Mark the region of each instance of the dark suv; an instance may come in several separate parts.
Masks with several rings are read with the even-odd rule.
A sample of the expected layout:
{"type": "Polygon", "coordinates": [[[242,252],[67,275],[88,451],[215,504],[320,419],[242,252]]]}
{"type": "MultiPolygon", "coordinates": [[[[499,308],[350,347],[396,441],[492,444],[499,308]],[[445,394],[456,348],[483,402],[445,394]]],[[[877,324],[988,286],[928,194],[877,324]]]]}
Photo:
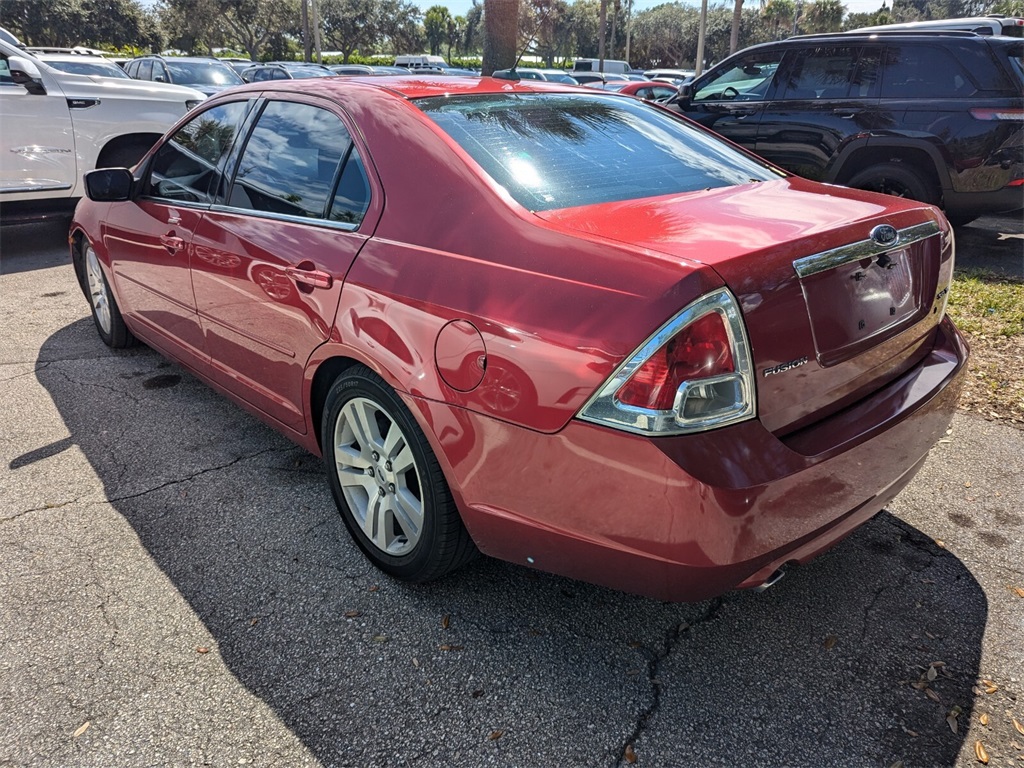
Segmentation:
{"type": "Polygon", "coordinates": [[[748,48],[728,58],[691,83],[683,85],[666,106],[709,127],[791,172],[811,179],[904,196],[942,206],[953,223],[963,224],[984,213],[1019,210],[1024,203],[1024,40],[1005,37],[981,36],[968,32],[888,33],[882,32],[803,36],[748,48]]]}

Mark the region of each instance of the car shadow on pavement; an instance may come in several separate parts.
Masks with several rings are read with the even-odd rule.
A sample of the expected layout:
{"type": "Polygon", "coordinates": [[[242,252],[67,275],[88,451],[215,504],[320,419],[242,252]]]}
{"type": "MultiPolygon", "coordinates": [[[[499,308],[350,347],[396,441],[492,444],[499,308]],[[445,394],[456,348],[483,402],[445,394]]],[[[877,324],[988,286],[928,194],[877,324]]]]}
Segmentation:
{"type": "MultiPolygon", "coordinates": [[[[832,551],[790,574],[765,594],[737,593],[696,605],[660,603],[482,558],[447,579],[421,587],[397,583],[372,569],[346,535],[317,460],[145,347],[114,353],[86,333],[87,318],[57,331],[43,346],[35,374],[56,405],[70,436],[101,480],[105,499],[130,524],[145,550],[212,636],[212,649],[239,683],[262,700],[322,764],[618,765],[635,755],[643,765],[924,765],[954,765],[963,743],[946,718],[963,734],[971,714],[988,611],[985,595],[965,564],[914,528],[884,511],[832,551]],[[94,357],[69,359],[61,352],[86,344],[94,357]]],[[[177,658],[207,641],[190,636],[168,639],[166,648],[150,648],[137,660],[150,688],[164,675],[181,675],[177,658]]],[[[11,463],[12,471],[30,472],[34,461],[59,449],[42,446],[11,463]]],[[[120,633],[131,626],[127,605],[120,633]]]]}

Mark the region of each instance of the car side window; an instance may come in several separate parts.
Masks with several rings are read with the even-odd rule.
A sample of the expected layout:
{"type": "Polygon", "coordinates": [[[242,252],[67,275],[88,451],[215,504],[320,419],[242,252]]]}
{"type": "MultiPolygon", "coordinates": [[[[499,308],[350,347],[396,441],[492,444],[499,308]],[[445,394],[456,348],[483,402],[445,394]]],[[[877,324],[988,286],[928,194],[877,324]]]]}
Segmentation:
{"type": "Polygon", "coordinates": [[[350,136],[339,117],[326,109],[307,104],[282,101],[270,101],[259,117],[241,156],[233,185],[229,195],[229,206],[261,212],[281,214],[306,218],[326,218],[340,167],[351,145],[350,136]]]}
{"type": "Polygon", "coordinates": [[[691,102],[742,101],[759,101],[764,100],[781,62],[783,51],[761,51],[743,57],[702,84],[694,94],[691,102]]]}
{"type": "Polygon", "coordinates": [[[152,68],[153,64],[152,60],[143,60],[139,62],[138,67],[134,75],[137,79],[150,80],[152,79],[152,68]]]}
{"type": "Polygon", "coordinates": [[[167,69],[161,62],[153,62],[153,74],[152,79],[155,81],[167,83],[171,82],[167,69]]]}
{"type": "Polygon", "coordinates": [[[356,148],[353,145],[343,168],[329,214],[330,220],[358,226],[361,221],[369,205],[370,195],[370,187],[362,160],[356,148]]]}
{"type": "Polygon", "coordinates": [[[885,50],[881,94],[883,98],[936,98],[969,96],[976,90],[968,75],[954,58],[942,49],[923,45],[890,45],[885,50]]]}
{"type": "Polygon", "coordinates": [[[213,203],[223,191],[224,162],[247,111],[247,101],[239,101],[220,105],[202,112],[180,128],[164,142],[153,157],[144,189],[148,196],[184,202],[213,203]]]}
{"type": "Polygon", "coordinates": [[[852,46],[818,46],[800,51],[781,84],[780,99],[788,100],[844,98],[848,96],[856,62],[857,48],[852,46]]]}

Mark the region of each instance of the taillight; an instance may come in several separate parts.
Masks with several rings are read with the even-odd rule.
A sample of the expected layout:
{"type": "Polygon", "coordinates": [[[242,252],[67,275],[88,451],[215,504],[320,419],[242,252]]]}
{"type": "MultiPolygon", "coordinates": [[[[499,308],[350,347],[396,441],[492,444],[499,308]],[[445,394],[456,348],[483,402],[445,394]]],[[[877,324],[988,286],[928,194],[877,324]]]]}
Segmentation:
{"type": "Polygon", "coordinates": [[[1004,108],[1006,109],[990,108],[971,108],[970,113],[975,119],[990,121],[1024,121],[1024,109],[1004,108]]]}
{"type": "Polygon", "coordinates": [[[582,419],[639,433],[660,435],[692,433],[752,418],[755,413],[755,397],[749,345],[736,301],[730,292],[723,287],[692,303],[649,338],[612,376],[578,414],[582,419]]]}

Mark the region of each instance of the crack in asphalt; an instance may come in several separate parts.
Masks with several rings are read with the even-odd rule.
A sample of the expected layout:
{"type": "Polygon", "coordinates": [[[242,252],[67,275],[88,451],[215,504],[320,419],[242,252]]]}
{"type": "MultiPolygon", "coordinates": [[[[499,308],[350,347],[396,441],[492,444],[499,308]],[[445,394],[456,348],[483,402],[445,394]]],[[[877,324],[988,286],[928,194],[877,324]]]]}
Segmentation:
{"type": "Polygon", "coordinates": [[[661,702],[661,683],[657,675],[661,663],[672,654],[683,635],[689,634],[694,627],[708,623],[716,619],[719,613],[728,602],[723,598],[719,597],[712,600],[704,612],[692,621],[675,623],[667,629],[660,652],[652,655],[647,662],[647,678],[652,690],[652,702],[638,714],[634,728],[619,747],[615,765],[620,766],[627,762],[626,753],[642,735],[652,717],[658,712],[661,702]]]}
{"type": "Polygon", "coordinates": [[[21,511],[5,517],[0,517],[0,524],[4,524],[12,522],[32,513],[42,512],[59,509],[79,502],[82,498],[76,498],[66,501],[53,504],[48,503],[41,506],[21,511]]]}
{"type": "Polygon", "coordinates": [[[3,363],[0,367],[5,367],[9,365],[33,365],[32,369],[9,377],[0,379],[0,383],[4,383],[36,374],[50,366],[50,362],[45,362],[37,365],[34,360],[25,362],[3,363]]]}

